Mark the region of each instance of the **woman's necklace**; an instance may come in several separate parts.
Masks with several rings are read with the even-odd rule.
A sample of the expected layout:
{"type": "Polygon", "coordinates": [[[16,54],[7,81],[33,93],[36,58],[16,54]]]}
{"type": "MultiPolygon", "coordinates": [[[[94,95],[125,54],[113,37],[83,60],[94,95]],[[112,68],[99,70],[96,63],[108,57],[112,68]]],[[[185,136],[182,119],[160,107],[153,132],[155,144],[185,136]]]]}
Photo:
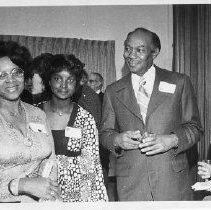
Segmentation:
{"type": "MultiPolygon", "coordinates": [[[[5,111],[12,117],[17,117],[19,113],[19,111],[16,112],[7,110],[5,111]]],[[[18,106],[18,110],[21,110],[22,112],[22,106],[21,108],[19,104],[18,106]]]]}
{"type": "Polygon", "coordinates": [[[8,112],[11,117],[17,117],[18,115],[18,111],[17,113],[9,111],[8,112]]]}
{"type": "Polygon", "coordinates": [[[65,113],[65,112],[53,110],[52,108],[52,112],[58,114],[59,116],[63,116],[65,113]]]}
{"type": "Polygon", "coordinates": [[[57,110],[50,104],[49,103],[50,109],[50,111],[59,115],[59,116],[63,116],[71,113],[72,107],[70,106],[69,110],[61,111],[62,110],[57,110]]]}

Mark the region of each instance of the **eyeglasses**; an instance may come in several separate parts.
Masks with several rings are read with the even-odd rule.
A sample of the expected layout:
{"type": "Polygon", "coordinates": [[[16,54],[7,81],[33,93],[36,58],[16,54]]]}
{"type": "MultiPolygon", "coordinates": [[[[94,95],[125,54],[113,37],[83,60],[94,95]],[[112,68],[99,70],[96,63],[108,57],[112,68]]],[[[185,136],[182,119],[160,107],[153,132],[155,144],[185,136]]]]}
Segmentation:
{"type": "Polygon", "coordinates": [[[4,72],[0,72],[0,79],[1,81],[5,80],[8,76],[9,75],[11,75],[11,77],[16,79],[19,78],[23,77],[24,73],[24,71],[20,68],[16,68],[12,69],[10,73],[4,72]]]}
{"type": "Polygon", "coordinates": [[[95,80],[89,80],[87,81],[91,84],[99,81],[95,80]]]}

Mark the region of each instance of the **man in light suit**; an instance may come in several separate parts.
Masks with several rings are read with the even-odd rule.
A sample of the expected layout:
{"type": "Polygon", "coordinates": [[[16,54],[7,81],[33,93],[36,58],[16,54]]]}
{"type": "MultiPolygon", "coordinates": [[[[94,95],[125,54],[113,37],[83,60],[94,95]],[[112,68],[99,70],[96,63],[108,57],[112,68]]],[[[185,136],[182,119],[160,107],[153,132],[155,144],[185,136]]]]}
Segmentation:
{"type": "Polygon", "coordinates": [[[152,63],[160,52],[161,46],[159,37],[154,33],[144,28],[138,28],[128,34],[124,44],[124,56],[125,62],[129,68],[130,73],[121,79],[108,86],[104,95],[103,114],[101,132],[101,143],[116,156],[116,170],[118,195],[120,201],[127,201],[192,200],[192,195],[190,181],[189,167],[187,157],[187,153],[197,142],[200,138],[202,131],[195,95],[189,77],[185,75],[159,68],[152,63]],[[143,87],[146,98],[139,94],[143,87]],[[139,83],[143,78],[145,81],[141,86],[139,83]],[[146,106],[141,106],[142,101],[146,106]]]}

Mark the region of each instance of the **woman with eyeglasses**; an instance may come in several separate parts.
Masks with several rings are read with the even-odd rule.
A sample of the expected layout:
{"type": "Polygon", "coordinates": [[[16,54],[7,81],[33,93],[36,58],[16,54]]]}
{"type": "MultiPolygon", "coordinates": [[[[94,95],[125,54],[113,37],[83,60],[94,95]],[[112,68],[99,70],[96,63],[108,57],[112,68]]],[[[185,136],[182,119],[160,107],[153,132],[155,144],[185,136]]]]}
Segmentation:
{"type": "Polygon", "coordinates": [[[55,159],[54,143],[51,132],[46,120],[46,116],[44,112],[38,108],[21,101],[19,97],[24,87],[24,78],[26,70],[30,63],[31,59],[29,51],[15,42],[9,41],[7,42],[1,42],[0,47],[0,202],[34,202],[48,200],[56,200],[60,199],[60,193],[57,181],[57,167],[55,159]]]}
{"type": "Polygon", "coordinates": [[[54,140],[58,164],[58,179],[62,198],[64,202],[88,202],[107,201],[108,199],[103,179],[102,168],[100,163],[98,133],[94,118],[91,114],[76,103],[72,101],[72,97],[75,92],[76,88],[79,84],[80,80],[75,70],[76,66],[75,61],[62,54],[56,54],[51,59],[51,64],[44,78],[46,78],[45,84],[48,85],[51,92],[51,98],[49,101],[38,104],[45,112],[51,128],[54,140]]]}

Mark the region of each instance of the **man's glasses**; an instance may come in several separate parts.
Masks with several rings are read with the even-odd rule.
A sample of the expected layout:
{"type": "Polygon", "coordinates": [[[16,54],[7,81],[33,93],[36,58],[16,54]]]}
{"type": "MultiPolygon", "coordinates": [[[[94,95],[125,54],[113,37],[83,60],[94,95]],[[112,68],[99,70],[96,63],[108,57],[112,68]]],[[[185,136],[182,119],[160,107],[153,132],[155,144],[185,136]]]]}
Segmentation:
{"type": "Polygon", "coordinates": [[[0,72],[0,80],[3,81],[1,80],[6,80],[6,79],[9,75],[14,79],[15,79],[23,77],[24,73],[24,71],[20,68],[14,68],[10,73],[4,72],[0,72]]]}
{"type": "Polygon", "coordinates": [[[91,84],[97,82],[97,80],[89,80],[87,81],[91,84]]]}

